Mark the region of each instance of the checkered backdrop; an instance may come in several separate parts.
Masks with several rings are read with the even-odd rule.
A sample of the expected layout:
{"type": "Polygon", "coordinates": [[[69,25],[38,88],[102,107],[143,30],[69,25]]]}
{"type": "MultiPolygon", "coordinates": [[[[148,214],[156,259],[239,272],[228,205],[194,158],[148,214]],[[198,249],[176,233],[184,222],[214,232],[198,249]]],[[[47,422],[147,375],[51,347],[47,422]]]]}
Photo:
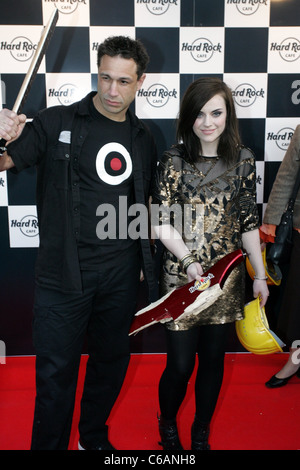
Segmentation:
{"type": "MultiPolygon", "coordinates": [[[[277,171],[299,119],[300,103],[300,0],[295,0],[165,0],[1,0],[0,51],[0,68],[3,106],[12,108],[44,26],[55,8],[59,9],[59,19],[52,39],[23,110],[30,119],[39,109],[59,104],[67,105],[81,98],[92,89],[96,89],[97,77],[96,54],[98,44],[107,36],[123,34],[141,39],[147,48],[151,59],[144,84],[132,106],[139,117],[145,120],[153,132],[160,154],[174,142],[176,117],[181,96],[191,82],[202,75],[219,76],[232,88],[244,144],[254,151],[257,161],[257,202],[262,213],[277,171]]],[[[31,330],[34,262],[39,241],[35,202],[35,169],[30,169],[17,176],[0,172],[0,339],[5,342],[8,354],[30,354],[32,350],[31,330]]],[[[133,351],[150,352],[165,351],[160,328],[152,327],[133,338],[133,351]]],[[[141,288],[141,304],[145,294],[141,288]]]]}

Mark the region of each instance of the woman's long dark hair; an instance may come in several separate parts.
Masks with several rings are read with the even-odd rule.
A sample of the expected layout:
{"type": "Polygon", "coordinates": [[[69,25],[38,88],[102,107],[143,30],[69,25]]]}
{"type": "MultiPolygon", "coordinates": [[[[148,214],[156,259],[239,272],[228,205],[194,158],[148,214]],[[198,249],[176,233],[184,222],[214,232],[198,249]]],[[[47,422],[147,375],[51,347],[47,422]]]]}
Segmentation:
{"type": "Polygon", "coordinates": [[[195,161],[202,152],[200,140],[193,131],[193,126],[200,111],[207,102],[217,94],[223,96],[226,104],[227,114],[226,125],[224,130],[220,137],[217,152],[229,165],[237,161],[241,144],[237,119],[231,90],[223,81],[218,78],[212,77],[202,77],[193,82],[188,88],[185,93],[182,100],[177,123],[177,136],[178,142],[182,141],[191,160],[195,161]]]}

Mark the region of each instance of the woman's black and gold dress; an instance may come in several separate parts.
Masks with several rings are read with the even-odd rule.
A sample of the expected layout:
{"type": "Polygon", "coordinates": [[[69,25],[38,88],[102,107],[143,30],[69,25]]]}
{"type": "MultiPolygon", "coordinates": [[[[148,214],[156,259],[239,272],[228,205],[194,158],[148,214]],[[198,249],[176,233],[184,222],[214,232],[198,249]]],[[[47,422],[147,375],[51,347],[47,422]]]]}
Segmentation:
{"type": "MultiPolygon", "coordinates": [[[[241,234],[259,227],[259,219],[256,201],[256,177],[255,158],[251,151],[245,148],[241,148],[239,161],[230,168],[226,167],[221,157],[200,157],[195,164],[187,160],[182,146],[178,145],[165,152],[158,166],[157,181],[153,204],[159,207],[159,224],[171,223],[179,232],[190,251],[196,256],[205,272],[220,259],[227,254],[242,247],[241,234]]],[[[243,262],[233,270],[225,282],[221,296],[209,307],[198,315],[184,318],[178,321],[166,323],[167,328],[175,330],[185,330],[201,324],[222,324],[242,319],[244,310],[245,270],[243,262]]],[[[163,266],[160,286],[162,296],[175,287],[181,286],[187,282],[187,277],[182,270],[178,259],[166,249],[163,255],[163,266]]]]}

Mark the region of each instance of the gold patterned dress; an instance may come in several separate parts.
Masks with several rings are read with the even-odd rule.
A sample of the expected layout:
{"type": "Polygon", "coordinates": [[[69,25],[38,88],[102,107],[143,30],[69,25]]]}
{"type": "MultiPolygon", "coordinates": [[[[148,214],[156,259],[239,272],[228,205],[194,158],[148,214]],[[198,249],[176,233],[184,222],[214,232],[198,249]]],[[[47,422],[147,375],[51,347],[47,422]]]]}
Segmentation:
{"type": "MultiPolygon", "coordinates": [[[[242,247],[241,234],[259,227],[259,219],[256,201],[256,181],[255,158],[251,151],[245,148],[241,148],[239,161],[228,169],[220,157],[200,157],[195,164],[186,159],[182,146],[178,145],[165,152],[158,166],[156,190],[153,201],[155,207],[159,207],[159,224],[171,223],[179,232],[190,251],[196,256],[205,272],[223,256],[242,247]]],[[[245,269],[243,263],[235,268],[226,280],[221,295],[214,304],[195,316],[187,317],[179,321],[166,323],[167,328],[175,330],[184,330],[203,324],[223,324],[243,318],[244,300],[245,269]]],[[[187,277],[181,268],[177,258],[165,248],[163,256],[163,266],[160,284],[160,294],[164,295],[172,289],[187,283],[187,277]]]]}

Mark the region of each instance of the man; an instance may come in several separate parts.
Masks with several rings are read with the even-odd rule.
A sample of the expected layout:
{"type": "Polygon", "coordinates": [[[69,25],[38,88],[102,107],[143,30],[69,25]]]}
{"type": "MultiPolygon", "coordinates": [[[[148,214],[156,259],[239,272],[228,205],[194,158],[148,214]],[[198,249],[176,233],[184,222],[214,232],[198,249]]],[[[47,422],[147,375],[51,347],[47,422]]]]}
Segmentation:
{"type": "Polygon", "coordinates": [[[107,450],[114,449],[108,438],[107,419],[120,391],[129,362],[129,346],[128,331],[134,315],[141,265],[151,293],[155,291],[149,239],[134,240],[124,236],[123,222],[130,223],[130,218],[119,207],[120,197],[127,201],[128,207],[134,203],[147,204],[152,190],[152,183],[156,165],[156,153],[153,138],[143,123],[128,109],[145,78],[148,56],[141,42],[121,36],[106,39],[98,48],[98,89],[79,102],[67,107],[59,106],[41,111],[32,122],[25,125],[25,117],[3,109],[0,114],[0,135],[9,143],[0,160],[0,170],[20,171],[28,166],[37,165],[37,206],[39,222],[40,240],[36,269],[36,287],[34,309],[33,336],[36,353],[36,400],[31,449],[67,449],[69,441],[79,363],[84,339],[87,333],[89,356],[81,408],[79,449],[107,450]],[[97,227],[108,205],[116,210],[116,236],[99,239],[97,227]]]}

